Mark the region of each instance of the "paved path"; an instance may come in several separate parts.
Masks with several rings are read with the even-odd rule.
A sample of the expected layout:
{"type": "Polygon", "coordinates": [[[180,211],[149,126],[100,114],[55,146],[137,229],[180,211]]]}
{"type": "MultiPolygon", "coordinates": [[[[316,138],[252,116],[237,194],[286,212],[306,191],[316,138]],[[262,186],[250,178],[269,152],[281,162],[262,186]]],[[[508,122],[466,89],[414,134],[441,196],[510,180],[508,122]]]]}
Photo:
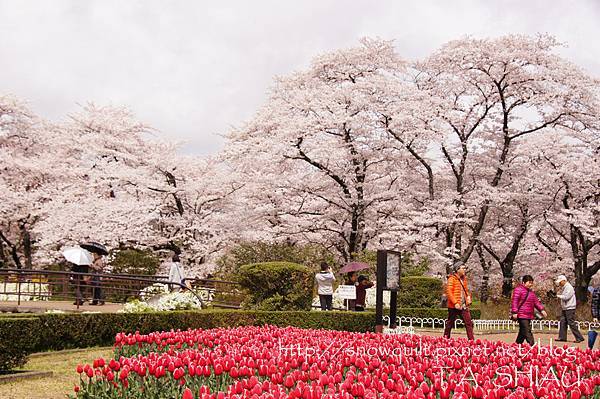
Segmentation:
{"type": "Polygon", "coordinates": [[[50,310],[58,310],[66,312],[92,312],[113,313],[123,308],[123,304],[107,303],[101,306],[92,306],[87,302],[78,308],[71,301],[22,301],[20,306],[17,301],[0,301],[0,312],[23,313],[44,313],[50,310]]]}
{"type": "MultiPolygon", "coordinates": [[[[587,348],[587,340],[581,343],[577,344],[574,342],[574,338],[570,332],[567,338],[569,342],[554,342],[558,337],[558,331],[554,332],[534,332],[534,339],[540,342],[541,345],[552,345],[555,347],[562,347],[565,345],[577,347],[583,349],[587,348]]],[[[517,334],[517,329],[513,332],[498,332],[488,333],[479,331],[475,331],[475,339],[484,339],[492,341],[501,341],[511,343],[515,341],[517,334]]],[[[443,332],[440,330],[423,330],[415,329],[416,334],[432,336],[442,336],[443,332]]],[[[452,337],[462,337],[466,338],[466,332],[458,330],[452,332],[452,337]]],[[[585,338],[588,331],[581,331],[585,338]]],[[[600,345],[596,343],[596,349],[600,349],[600,345]]]]}

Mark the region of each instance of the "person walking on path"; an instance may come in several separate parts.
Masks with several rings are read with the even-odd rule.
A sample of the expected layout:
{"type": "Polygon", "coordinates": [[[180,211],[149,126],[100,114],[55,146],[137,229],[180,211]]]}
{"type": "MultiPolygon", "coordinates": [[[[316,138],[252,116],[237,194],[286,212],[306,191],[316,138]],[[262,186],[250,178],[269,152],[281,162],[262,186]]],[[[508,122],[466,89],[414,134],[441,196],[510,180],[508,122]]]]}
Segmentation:
{"type": "Polygon", "coordinates": [[[555,281],[559,291],[556,295],[560,300],[562,309],[559,327],[559,338],[555,341],[560,342],[567,342],[567,324],[570,328],[575,338],[575,342],[578,343],[585,341],[579,329],[575,319],[576,305],[576,300],[575,291],[572,285],[569,283],[564,275],[559,275],[555,281]]]}
{"type": "MultiPolygon", "coordinates": [[[[598,323],[600,316],[600,286],[598,287],[589,289],[592,295],[591,306],[591,311],[594,323],[598,323]]],[[[595,341],[596,341],[598,333],[597,331],[591,329],[588,333],[588,348],[593,349],[595,341]]]]}
{"type": "Polygon", "coordinates": [[[73,279],[75,287],[75,293],[76,299],[73,304],[79,306],[83,305],[85,301],[84,296],[82,292],[89,283],[89,276],[83,276],[78,273],[89,273],[89,265],[72,265],[71,271],[75,273],[73,279]]]}
{"type": "Polygon", "coordinates": [[[525,275],[522,279],[522,283],[517,286],[513,292],[511,309],[512,319],[518,322],[519,326],[519,331],[516,339],[516,343],[521,344],[525,341],[532,346],[534,345],[534,339],[531,327],[531,322],[535,317],[535,310],[541,312],[544,317],[547,317],[544,307],[535,293],[532,289],[534,281],[533,277],[529,275],[525,275]]]}
{"type": "Polygon", "coordinates": [[[92,293],[93,298],[89,305],[104,305],[105,303],[103,296],[101,277],[98,275],[103,272],[104,264],[102,256],[98,253],[93,253],[94,261],[91,266],[92,272],[94,274],[91,279],[92,293]]]}
{"type": "Polygon", "coordinates": [[[93,254],[94,259],[90,267],[92,270],[93,275],[91,279],[91,283],[93,295],[93,299],[90,303],[90,305],[104,305],[104,300],[102,286],[102,280],[100,275],[103,271],[105,266],[103,256],[108,255],[108,250],[104,245],[97,242],[88,242],[84,244],[80,244],[80,247],[85,249],[93,254]]]}
{"type": "Polygon", "coordinates": [[[177,284],[171,284],[170,286],[171,290],[180,291],[181,287],[180,284],[184,284],[185,280],[185,272],[183,267],[180,261],[180,256],[176,253],[172,257],[172,261],[169,265],[169,281],[177,284]]]}
{"type": "Polygon", "coordinates": [[[449,277],[446,290],[448,311],[448,318],[446,322],[444,333],[444,337],[450,338],[451,332],[455,322],[458,317],[462,318],[466,329],[467,336],[469,340],[474,340],[473,329],[473,325],[469,308],[472,302],[472,298],[469,290],[466,276],[467,270],[463,262],[457,262],[453,267],[453,274],[449,277]]]}
{"type": "Polygon", "coordinates": [[[366,276],[360,275],[357,280],[356,291],[355,311],[364,311],[366,304],[366,290],[374,286],[374,283],[370,282],[366,276]]]}
{"type": "Polygon", "coordinates": [[[335,277],[330,267],[326,262],[322,262],[320,266],[321,271],[315,275],[315,279],[317,283],[321,309],[323,311],[332,311],[333,287],[333,282],[335,281],[335,277]]]}

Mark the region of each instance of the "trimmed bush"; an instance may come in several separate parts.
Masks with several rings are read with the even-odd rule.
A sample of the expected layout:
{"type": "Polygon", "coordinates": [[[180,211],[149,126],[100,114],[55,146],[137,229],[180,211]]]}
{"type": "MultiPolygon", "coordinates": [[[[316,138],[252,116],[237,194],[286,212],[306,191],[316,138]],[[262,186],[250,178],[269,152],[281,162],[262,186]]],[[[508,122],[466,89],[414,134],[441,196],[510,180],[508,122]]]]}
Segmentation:
{"type": "Polygon", "coordinates": [[[33,317],[4,317],[0,319],[0,371],[8,370],[22,366],[26,363],[28,354],[32,352],[34,348],[39,347],[39,342],[40,320],[33,317]]]}
{"type": "Polygon", "coordinates": [[[251,264],[242,266],[239,271],[239,282],[247,293],[247,297],[242,306],[246,309],[269,310],[277,311],[294,310],[310,310],[312,301],[313,273],[308,267],[299,264],[287,262],[268,262],[251,264]]]}
{"type": "Polygon", "coordinates": [[[436,278],[417,276],[411,276],[409,277],[403,277],[400,279],[401,289],[398,293],[398,307],[417,308],[439,308],[441,301],[443,286],[442,281],[436,278]]]}
{"type": "Polygon", "coordinates": [[[290,262],[314,267],[315,272],[319,271],[318,266],[321,261],[326,261],[331,264],[335,264],[335,258],[333,254],[322,246],[313,244],[303,245],[287,242],[268,242],[254,241],[252,242],[243,242],[232,248],[223,256],[217,262],[218,270],[217,274],[221,279],[229,280],[238,274],[240,268],[244,265],[268,262],[290,262]]]}
{"type": "Polygon", "coordinates": [[[127,249],[115,251],[113,259],[109,262],[112,267],[112,272],[116,274],[155,275],[160,265],[160,259],[150,250],[127,249]]]}

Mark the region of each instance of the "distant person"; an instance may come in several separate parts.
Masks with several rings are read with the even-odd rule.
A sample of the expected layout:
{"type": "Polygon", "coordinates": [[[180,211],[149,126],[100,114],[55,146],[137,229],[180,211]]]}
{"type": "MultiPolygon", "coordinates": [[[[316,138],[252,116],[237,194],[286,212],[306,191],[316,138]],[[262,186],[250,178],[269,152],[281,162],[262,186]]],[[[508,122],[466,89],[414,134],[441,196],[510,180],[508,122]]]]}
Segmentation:
{"type": "Polygon", "coordinates": [[[517,286],[513,292],[511,309],[512,319],[518,322],[519,326],[519,331],[516,339],[516,343],[521,344],[526,340],[532,347],[534,344],[534,339],[531,326],[531,320],[535,319],[535,312],[536,308],[544,317],[547,317],[544,307],[535,293],[532,289],[534,281],[533,277],[529,275],[525,275],[522,279],[522,283],[517,286]]]}
{"type": "Polygon", "coordinates": [[[171,289],[177,291],[181,290],[181,284],[185,284],[185,274],[184,269],[180,261],[179,255],[175,253],[172,257],[170,264],[169,271],[169,282],[171,282],[171,289]]]}
{"type": "Polygon", "coordinates": [[[75,286],[75,293],[76,299],[73,304],[79,306],[83,305],[86,300],[82,292],[89,283],[89,276],[83,276],[78,273],[90,273],[89,265],[81,265],[73,264],[71,267],[71,271],[75,273],[73,279],[75,286]]]}
{"type": "Polygon", "coordinates": [[[555,341],[560,342],[567,342],[567,325],[569,326],[575,338],[575,342],[578,343],[585,341],[579,329],[575,319],[576,305],[576,297],[574,288],[567,280],[566,276],[560,274],[554,282],[558,286],[556,295],[560,300],[562,310],[559,325],[559,338],[555,341]]]}
{"type": "MultiPolygon", "coordinates": [[[[594,288],[590,287],[590,291],[592,295],[591,306],[591,311],[593,319],[591,320],[595,323],[598,323],[600,316],[600,286],[594,288]]],[[[598,333],[597,331],[591,329],[588,333],[588,348],[593,349],[595,341],[596,341],[598,333]]]]}
{"type": "Polygon", "coordinates": [[[325,261],[320,264],[320,272],[315,275],[315,279],[317,283],[321,310],[324,311],[332,311],[333,293],[333,282],[335,281],[335,277],[330,267],[325,261]]]}
{"type": "Polygon", "coordinates": [[[104,305],[105,303],[103,296],[101,277],[98,275],[103,272],[105,266],[102,255],[98,253],[93,252],[94,260],[90,267],[92,270],[93,275],[91,279],[92,293],[93,298],[89,305],[104,305]]]}
{"type": "MultiPolygon", "coordinates": [[[[356,271],[352,271],[354,272],[348,272],[345,279],[344,284],[345,285],[355,286],[356,287],[358,283],[358,275],[356,271]]],[[[356,299],[344,299],[344,304],[348,310],[354,311],[355,309],[356,299]]]]}
{"type": "Polygon", "coordinates": [[[366,306],[366,290],[374,286],[374,283],[370,282],[366,276],[362,275],[357,278],[356,292],[355,311],[364,311],[366,306]]]}
{"type": "Polygon", "coordinates": [[[108,250],[104,245],[97,242],[88,242],[80,245],[80,247],[88,251],[93,254],[93,261],[90,267],[91,271],[93,274],[91,278],[92,294],[93,298],[89,305],[104,305],[104,300],[102,286],[102,280],[101,275],[105,267],[103,256],[108,255],[108,250]]]}
{"type": "Polygon", "coordinates": [[[444,337],[450,338],[451,331],[457,318],[462,318],[465,326],[467,335],[469,340],[474,340],[473,329],[473,325],[469,308],[472,302],[472,298],[468,289],[468,285],[466,276],[467,270],[463,262],[456,262],[453,266],[453,273],[449,276],[446,290],[448,313],[448,318],[446,322],[444,333],[444,337]]]}

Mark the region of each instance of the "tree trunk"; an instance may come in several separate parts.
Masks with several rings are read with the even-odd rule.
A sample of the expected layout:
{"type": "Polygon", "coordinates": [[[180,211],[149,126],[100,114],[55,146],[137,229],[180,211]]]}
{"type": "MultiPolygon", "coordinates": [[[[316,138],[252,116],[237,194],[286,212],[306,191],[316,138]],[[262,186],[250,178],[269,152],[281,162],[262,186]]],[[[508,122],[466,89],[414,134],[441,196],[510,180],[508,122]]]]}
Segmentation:
{"type": "Polygon", "coordinates": [[[21,238],[25,263],[25,269],[32,269],[32,249],[31,236],[29,231],[27,228],[26,222],[22,222],[20,226],[21,234],[21,238]]]}
{"type": "Polygon", "coordinates": [[[176,255],[181,255],[182,251],[182,249],[176,244],[172,241],[170,241],[167,243],[152,246],[152,250],[156,251],[161,250],[169,250],[173,251],[176,255]]]}
{"type": "Polygon", "coordinates": [[[513,285],[513,278],[514,276],[512,266],[511,264],[510,267],[501,264],[502,273],[503,275],[502,292],[502,296],[506,298],[510,298],[512,293],[513,285]]]}
{"type": "Polygon", "coordinates": [[[575,290],[577,302],[583,304],[587,303],[588,299],[588,290],[589,282],[587,283],[582,283],[580,284],[576,282],[575,290]]]}
{"type": "Polygon", "coordinates": [[[489,296],[489,277],[491,266],[490,262],[487,262],[481,245],[476,245],[476,251],[478,255],[481,268],[482,268],[482,278],[480,288],[480,301],[483,303],[487,303],[489,296]]]}
{"type": "Polygon", "coordinates": [[[0,239],[0,268],[8,268],[8,260],[7,256],[5,252],[5,245],[3,241],[3,240],[0,239]]]}
{"type": "Polygon", "coordinates": [[[11,256],[15,266],[17,269],[21,269],[22,265],[19,256],[17,246],[14,244],[0,231],[0,240],[1,240],[9,247],[11,256]]]}

